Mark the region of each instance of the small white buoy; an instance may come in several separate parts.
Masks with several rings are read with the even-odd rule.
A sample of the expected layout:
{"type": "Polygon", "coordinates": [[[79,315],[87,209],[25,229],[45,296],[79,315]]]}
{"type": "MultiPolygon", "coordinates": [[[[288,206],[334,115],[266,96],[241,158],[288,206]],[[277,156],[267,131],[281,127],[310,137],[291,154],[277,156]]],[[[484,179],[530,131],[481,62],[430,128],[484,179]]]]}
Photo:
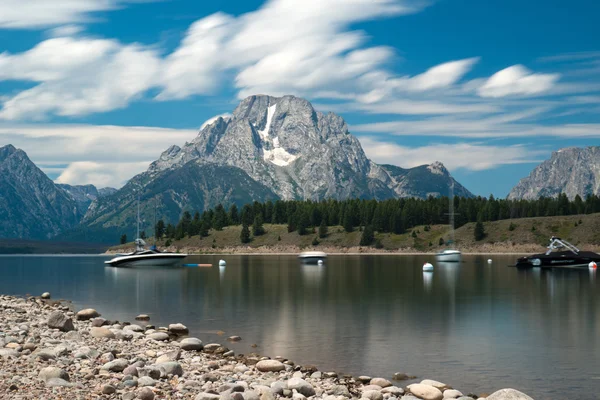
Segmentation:
{"type": "Polygon", "coordinates": [[[488,264],[492,264],[492,259],[488,259],[487,262],[488,264]]]}
{"type": "Polygon", "coordinates": [[[226,266],[226,261],[224,260],[220,260],[219,262],[219,266],[226,266]]]}
{"type": "Polygon", "coordinates": [[[593,261],[591,262],[590,262],[588,266],[589,266],[590,269],[595,269],[597,268],[597,264],[593,261]]]}
{"type": "Polygon", "coordinates": [[[323,260],[318,260],[317,264],[320,266],[323,265],[323,260]]]}
{"type": "Polygon", "coordinates": [[[433,271],[434,268],[432,264],[430,263],[425,263],[423,266],[423,271],[426,272],[433,271]]]}

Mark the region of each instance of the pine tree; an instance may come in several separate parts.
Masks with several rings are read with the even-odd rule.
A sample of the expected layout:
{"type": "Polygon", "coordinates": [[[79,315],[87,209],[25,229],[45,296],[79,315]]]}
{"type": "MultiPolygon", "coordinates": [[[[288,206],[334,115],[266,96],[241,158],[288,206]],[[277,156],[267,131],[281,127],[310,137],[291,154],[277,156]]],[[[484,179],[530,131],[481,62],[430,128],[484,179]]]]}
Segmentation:
{"type": "Polygon", "coordinates": [[[481,220],[478,220],[475,226],[474,233],[474,238],[477,242],[484,239],[486,235],[485,230],[483,224],[481,220]]]}
{"type": "Polygon", "coordinates": [[[347,207],[345,211],[344,210],[343,222],[343,226],[345,231],[349,233],[353,231],[353,224],[352,219],[351,212],[347,207]]]}
{"type": "Polygon", "coordinates": [[[228,218],[224,208],[222,204],[218,204],[214,212],[214,221],[213,225],[214,229],[218,231],[222,230],[226,225],[227,227],[228,218]]]}
{"type": "Polygon", "coordinates": [[[374,230],[372,225],[366,225],[364,229],[361,238],[360,242],[360,246],[370,246],[373,242],[375,238],[374,235],[374,230]]]}
{"type": "Polygon", "coordinates": [[[443,246],[445,243],[444,239],[441,237],[440,238],[438,244],[439,246],[443,246]]]}
{"type": "Polygon", "coordinates": [[[312,241],[312,245],[315,246],[319,245],[319,241],[317,237],[315,236],[313,240],[312,241]]]}
{"type": "Polygon", "coordinates": [[[228,216],[229,220],[230,225],[238,225],[240,222],[240,218],[237,206],[234,204],[230,207],[228,216]]]}
{"type": "Polygon", "coordinates": [[[155,235],[157,239],[159,239],[163,237],[165,233],[165,225],[163,220],[162,219],[158,221],[155,226],[155,235]]]}
{"type": "Polygon", "coordinates": [[[120,238],[120,244],[126,244],[127,242],[127,236],[126,234],[122,234],[120,238]]]}
{"type": "Polygon", "coordinates": [[[259,214],[255,217],[253,224],[253,235],[256,236],[260,236],[264,234],[265,230],[263,226],[263,221],[262,216],[263,215],[259,214]]]}
{"type": "Polygon", "coordinates": [[[248,225],[244,224],[243,224],[240,236],[240,239],[242,243],[249,243],[251,239],[250,237],[250,233],[248,225]]]}
{"type": "Polygon", "coordinates": [[[319,238],[326,238],[328,235],[328,228],[325,217],[323,218],[319,227],[319,238]]]}
{"type": "Polygon", "coordinates": [[[140,238],[142,239],[146,239],[146,235],[145,231],[141,231],[140,234],[140,238]]]}

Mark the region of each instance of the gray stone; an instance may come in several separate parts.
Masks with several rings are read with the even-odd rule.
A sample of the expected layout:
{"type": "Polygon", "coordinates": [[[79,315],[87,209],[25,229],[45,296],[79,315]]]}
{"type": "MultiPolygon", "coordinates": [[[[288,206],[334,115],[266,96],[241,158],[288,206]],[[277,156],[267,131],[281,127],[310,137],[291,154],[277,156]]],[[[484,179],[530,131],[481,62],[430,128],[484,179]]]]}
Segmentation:
{"type": "Polygon", "coordinates": [[[259,395],[256,391],[252,390],[248,390],[243,392],[243,396],[244,400],[260,400],[260,396],[259,395]]]}
{"type": "Polygon", "coordinates": [[[331,395],[348,397],[348,398],[352,397],[346,385],[337,385],[332,388],[331,393],[331,395]]]}
{"type": "Polygon", "coordinates": [[[141,333],[145,331],[141,326],[135,324],[131,324],[124,327],[123,330],[131,331],[133,332],[137,332],[141,333]]]}
{"type": "Polygon", "coordinates": [[[105,364],[100,369],[105,370],[113,372],[122,372],[123,370],[129,366],[129,361],[125,359],[120,358],[109,362],[105,364]]]}
{"type": "Polygon", "coordinates": [[[59,378],[69,382],[70,378],[68,374],[65,370],[60,368],[52,366],[48,366],[50,367],[43,368],[40,372],[38,376],[41,380],[47,381],[54,378],[59,378]]]}
{"type": "Polygon", "coordinates": [[[195,400],[220,400],[220,396],[216,394],[208,393],[199,393],[195,398],[195,400]]]}
{"type": "Polygon", "coordinates": [[[133,332],[125,330],[119,330],[113,333],[115,333],[115,338],[118,340],[127,341],[131,341],[133,338],[133,332]]]}
{"type": "Polygon", "coordinates": [[[74,341],[78,342],[82,341],[82,337],[80,333],[76,331],[72,330],[74,331],[67,332],[65,335],[65,339],[69,341],[74,341]]]}
{"type": "Polygon", "coordinates": [[[108,394],[108,395],[112,394],[116,392],[116,388],[113,386],[109,384],[107,384],[102,387],[102,394],[108,394]]]}
{"type": "Polygon", "coordinates": [[[106,319],[102,318],[94,318],[92,321],[92,327],[100,327],[108,324],[108,322],[106,319]]]}
{"type": "Polygon", "coordinates": [[[74,386],[74,385],[67,381],[63,379],[59,378],[52,378],[48,380],[45,383],[47,387],[70,387],[74,386]]]}
{"type": "MultiPolygon", "coordinates": [[[[287,385],[288,389],[297,391],[307,397],[314,396],[315,392],[314,388],[309,383],[304,380],[300,378],[292,378],[287,381],[287,385]]],[[[371,400],[376,400],[375,398],[371,400]]]]}
{"type": "Polygon", "coordinates": [[[209,343],[211,344],[206,344],[204,347],[204,351],[208,353],[210,353],[214,352],[221,347],[221,345],[216,343],[209,343]]]}
{"type": "Polygon", "coordinates": [[[440,390],[441,391],[452,388],[450,386],[444,383],[437,381],[429,379],[426,379],[421,381],[421,384],[426,385],[432,386],[440,390]]]}
{"type": "Polygon", "coordinates": [[[143,400],[153,400],[155,396],[153,391],[147,387],[142,387],[144,388],[139,389],[137,395],[138,399],[143,400]]]}
{"type": "Polygon", "coordinates": [[[81,347],[75,352],[74,357],[77,359],[89,359],[94,360],[98,358],[100,354],[98,351],[92,348],[86,346],[82,347],[81,347]]]}
{"type": "Polygon", "coordinates": [[[160,364],[166,362],[175,361],[179,360],[181,355],[181,351],[178,349],[167,352],[156,359],[156,364],[160,364]]]}
{"type": "Polygon", "coordinates": [[[89,308],[91,309],[84,309],[79,311],[76,315],[76,319],[81,321],[88,320],[99,317],[101,315],[94,309],[89,308]]]}
{"type": "Polygon", "coordinates": [[[167,333],[163,332],[156,332],[149,335],[147,336],[151,339],[157,341],[165,341],[169,340],[169,336],[167,333]]]}
{"type": "Polygon", "coordinates": [[[8,357],[12,356],[13,357],[18,357],[20,353],[13,349],[0,349],[0,357],[8,357]]]}
{"type": "Polygon", "coordinates": [[[49,299],[51,298],[51,294],[48,292],[44,292],[41,296],[42,299],[49,299]]]}
{"type": "Polygon", "coordinates": [[[533,400],[531,397],[517,390],[510,388],[505,388],[507,389],[502,389],[495,392],[486,398],[488,400],[533,400]]]}
{"type": "Polygon", "coordinates": [[[361,398],[365,399],[374,400],[383,400],[383,395],[380,391],[376,390],[366,390],[368,391],[363,391],[362,394],[361,398]]]}
{"type": "Polygon", "coordinates": [[[451,389],[449,390],[445,390],[443,393],[443,398],[446,399],[456,399],[463,396],[463,395],[460,391],[451,389]]]}
{"type": "Polygon", "coordinates": [[[383,394],[387,394],[388,393],[394,396],[400,396],[404,394],[404,390],[401,388],[394,386],[389,386],[387,387],[382,389],[381,391],[383,394]]]}
{"type": "Polygon", "coordinates": [[[157,367],[151,366],[147,366],[142,368],[137,368],[138,376],[141,377],[148,376],[154,379],[159,379],[161,376],[161,370],[157,367]]]}
{"type": "Polygon", "coordinates": [[[138,382],[132,379],[128,379],[122,382],[125,387],[136,387],[138,386],[138,382]]]}
{"type": "Polygon", "coordinates": [[[443,398],[442,392],[438,389],[430,385],[424,384],[412,384],[407,387],[411,393],[420,398],[426,400],[442,400],[443,398]]]}
{"type": "Polygon", "coordinates": [[[276,381],[271,384],[271,391],[275,394],[282,396],[285,389],[289,389],[287,387],[287,383],[284,381],[276,381]]]}
{"type": "Polygon", "coordinates": [[[285,369],[285,365],[279,361],[275,360],[260,360],[256,365],[256,367],[259,371],[264,372],[277,372],[281,371],[285,369]]]}
{"type": "Polygon", "coordinates": [[[144,321],[149,321],[150,319],[150,317],[146,314],[141,314],[137,316],[136,315],[135,320],[144,321]]]}
{"type": "Polygon", "coordinates": [[[138,377],[138,369],[139,365],[135,365],[138,363],[135,363],[127,367],[123,370],[123,374],[125,375],[129,375],[133,376],[138,377]]]}
{"type": "Polygon", "coordinates": [[[406,380],[410,378],[409,377],[407,374],[398,372],[396,373],[394,373],[393,378],[394,380],[398,380],[398,381],[402,380],[406,380]]]}
{"type": "Polygon", "coordinates": [[[142,387],[145,386],[154,386],[156,385],[156,381],[152,378],[148,376],[143,376],[145,377],[141,377],[137,380],[138,386],[142,387]]]}
{"type": "Polygon", "coordinates": [[[372,378],[368,376],[360,376],[356,379],[359,381],[365,384],[370,382],[372,378]]]}
{"type": "Polygon", "coordinates": [[[172,375],[182,376],[184,372],[182,366],[177,362],[167,362],[157,365],[157,366],[161,371],[161,376],[165,376],[172,375]]]}
{"type": "Polygon", "coordinates": [[[178,324],[170,324],[168,328],[169,332],[176,335],[187,335],[189,332],[188,328],[184,325],[180,323],[176,323],[178,324]]]}
{"type": "Polygon", "coordinates": [[[372,378],[370,382],[371,385],[376,385],[381,387],[383,388],[393,385],[389,381],[383,378],[372,378]]]}
{"type": "Polygon", "coordinates": [[[113,339],[115,338],[115,334],[113,332],[106,328],[102,327],[92,327],[90,331],[91,336],[95,338],[104,338],[113,339]]]}
{"type": "Polygon", "coordinates": [[[127,392],[122,395],[122,400],[134,400],[136,398],[136,394],[133,392],[127,392]]]}
{"type": "Polygon", "coordinates": [[[226,340],[233,342],[241,341],[242,340],[240,336],[231,336],[226,340]]]}
{"type": "Polygon", "coordinates": [[[66,332],[71,331],[75,329],[71,318],[67,317],[65,314],[60,311],[55,311],[51,313],[47,322],[49,328],[58,329],[61,331],[66,332]]]}
{"type": "Polygon", "coordinates": [[[203,344],[201,340],[200,339],[191,337],[192,338],[186,338],[181,341],[180,344],[181,349],[188,351],[201,351],[203,348],[203,344]]]}

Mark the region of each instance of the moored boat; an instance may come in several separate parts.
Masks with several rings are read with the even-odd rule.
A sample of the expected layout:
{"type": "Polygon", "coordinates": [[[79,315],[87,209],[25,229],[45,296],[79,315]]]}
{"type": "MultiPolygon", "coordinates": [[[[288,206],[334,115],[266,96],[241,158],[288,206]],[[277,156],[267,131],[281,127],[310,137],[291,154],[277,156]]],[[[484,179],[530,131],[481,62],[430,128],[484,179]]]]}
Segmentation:
{"type": "Polygon", "coordinates": [[[309,252],[304,252],[298,255],[298,258],[304,263],[314,263],[316,264],[320,262],[318,261],[324,262],[327,257],[327,254],[323,252],[313,251],[309,252]]]}
{"type": "Polygon", "coordinates": [[[530,268],[534,267],[545,268],[588,268],[591,263],[600,264],[600,254],[587,251],[581,251],[575,246],[563,239],[556,237],[552,237],[546,253],[541,253],[519,258],[516,263],[516,268],[530,268]]]}
{"type": "Polygon", "coordinates": [[[180,264],[187,254],[182,253],[162,252],[155,248],[145,249],[146,243],[141,239],[136,239],[136,250],[133,252],[128,254],[120,255],[108,261],[105,261],[105,264],[113,266],[125,266],[129,267],[134,266],[171,266],[180,264]]]}

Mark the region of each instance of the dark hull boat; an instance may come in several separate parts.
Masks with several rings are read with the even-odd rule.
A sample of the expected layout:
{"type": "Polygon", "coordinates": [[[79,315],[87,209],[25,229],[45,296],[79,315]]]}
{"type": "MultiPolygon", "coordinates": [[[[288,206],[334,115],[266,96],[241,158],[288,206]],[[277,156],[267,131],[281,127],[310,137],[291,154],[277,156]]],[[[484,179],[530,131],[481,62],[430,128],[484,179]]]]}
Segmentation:
{"type": "Polygon", "coordinates": [[[556,237],[552,237],[546,253],[535,254],[530,256],[519,258],[516,264],[516,268],[530,268],[534,267],[545,268],[595,268],[595,264],[600,264],[600,254],[586,251],[581,251],[576,247],[566,241],[556,237]]]}

